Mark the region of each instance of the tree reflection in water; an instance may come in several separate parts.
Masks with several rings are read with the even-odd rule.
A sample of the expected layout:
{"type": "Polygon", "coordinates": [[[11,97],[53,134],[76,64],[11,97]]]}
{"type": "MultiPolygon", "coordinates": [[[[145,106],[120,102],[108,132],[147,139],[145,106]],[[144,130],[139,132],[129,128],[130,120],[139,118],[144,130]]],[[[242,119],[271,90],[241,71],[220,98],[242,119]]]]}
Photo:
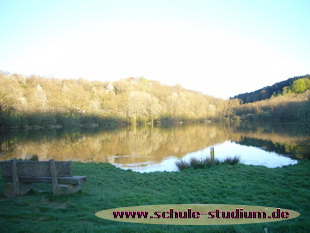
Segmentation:
{"type": "MultiPolygon", "coordinates": [[[[212,123],[207,124],[184,125],[170,128],[150,127],[138,127],[114,129],[84,128],[65,128],[61,129],[28,131],[2,132],[0,143],[0,160],[5,160],[19,157],[24,158],[29,154],[37,154],[40,160],[47,160],[52,158],[56,160],[68,160],[90,162],[107,162],[115,164],[139,164],[141,167],[159,164],[170,157],[181,158],[188,154],[197,152],[202,153],[207,157],[211,153],[204,149],[229,141],[235,142],[241,145],[257,147],[267,151],[272,152],[294,158],[309,158],[309,139],[300,133],[297,125],[287,124],[283,125],[279,124],[228,124],[212,123]]],[[[217,150],[214,155],[217,156],[217,150]]],[[[238,154],[237,150],[234,154],[238,154]]]]}

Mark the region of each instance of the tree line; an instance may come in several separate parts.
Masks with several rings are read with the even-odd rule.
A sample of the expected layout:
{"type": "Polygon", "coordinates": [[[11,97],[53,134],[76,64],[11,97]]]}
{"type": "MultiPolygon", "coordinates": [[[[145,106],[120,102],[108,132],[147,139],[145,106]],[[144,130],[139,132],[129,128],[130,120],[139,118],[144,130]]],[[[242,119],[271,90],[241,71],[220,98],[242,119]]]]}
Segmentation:
{"type": "Polygon", "coordinates": [[[82,79],[63,79],[47,78],[34,76],[26,77],[21,75],[15,74],[0,73],[0,121],[1,127],[8,128],[21,128],[45,126],[75,126],[82,125],[86,126],[97,125],[102,125],[133,124],[137,123],[146,124],[162,124],[174,122],[199,121],[208,119],[211,120],[218,119],[228,107],[227,101],[192,91],[187,90],[178,85],[174,86],[169,86],[163,85],[156,81],[151,81],[144,78],[129,78],[114,82],[89,81],[82,79]]]}
{"type": "Polygon", "coordinates": [[[242,104],[240,99],[235,99],[236,103],[231,113],[230,118],[233,120],[241,121],[260,122],[276,122],[299,123],[302,127],[299,129],[305,132],[303,133],[310,135],[310,90],[309,90],[301,94],[287,94],[256,102],[243,104],[242,104]]]}
{"type": "Polygon", "coordinates": [[[252,92],[240,94],[233,97],[231,98],[234,99],[238,99],[242,100],[242,103],[251,103],[271,98],[288,94],[298,94],[303,93],[308,90],[310,90],[310,75],[303,75],[305,76],[300,76],[288,79],[284,81],[276,83],[271,86],[268,86],[258,90],[252,92]]]}
{"type": "MultiPolygon", "coordinates": [[[[163,85],[157,81],[148,80],[142,77],[123,79],[114,82],[88,81],[84,79],[65,79],[49,78],[34,76],[26,77],[22,75],[0,72],[0,129],[15,128],[52,128],[66,126],[105,126],[112,127],[120,125],[137,124],[164,125],[186,122],[236,121],[310,122],[309,89],[309,75],[290,79],[272,86],[273,94],[267,99],[249,103],[241,96],[227,100],[217,98],[197,92],[184,89],[180,85],[172,86],[163,85]],[[289,83],[291,86],[282,86],[289,83]]],[[[262,92],[259,90],[254,93],[262,92]]]]}

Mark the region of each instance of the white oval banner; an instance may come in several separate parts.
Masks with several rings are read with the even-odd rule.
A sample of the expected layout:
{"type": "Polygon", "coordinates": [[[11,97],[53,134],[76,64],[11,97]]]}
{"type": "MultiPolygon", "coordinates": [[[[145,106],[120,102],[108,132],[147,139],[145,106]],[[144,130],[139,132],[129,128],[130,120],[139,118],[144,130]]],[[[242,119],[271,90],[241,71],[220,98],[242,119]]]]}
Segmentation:
{"type": "Polygon", "coordinates": [[[262,223],[278,221],[289,220],[297,217],[300,215],[298,212],[286,209],[271,207],[240,205],[212,204],[174,204],[172,205],[156,205],[140,206],[124,207],[99,211],[96,214],[97,217],[104,219],[116,221],[135,223],[150,224],[186,225],[217,225],[240,224],[245,224],[262,223]]]}

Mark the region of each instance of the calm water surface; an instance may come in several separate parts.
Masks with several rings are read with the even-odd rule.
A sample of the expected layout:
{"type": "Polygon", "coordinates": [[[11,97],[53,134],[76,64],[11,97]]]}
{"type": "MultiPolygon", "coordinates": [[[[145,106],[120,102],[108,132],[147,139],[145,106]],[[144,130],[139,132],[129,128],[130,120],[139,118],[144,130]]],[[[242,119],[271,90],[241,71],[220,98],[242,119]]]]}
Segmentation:
{"type": "Polygon", "coordinates": [[[123,169],[130,169],[141,172],[164,171],[178,171],[175,162],[180,159],[187,160],[194,157],[199,158],[210,157],[210,147],[214,147],[216,159],[222,160],[228,157],[239,156],[242,163],[249,165],[260,165],[272,168],[296,164],[298,159],[302,158],[308,153],[303,145],[308,142],[299,127],[295,125],[265,124],[261,125],[247,124],[201,124],[199,125],[185,125],[168,128],[133,127],[113,130],[94,128],[89,129],[75,128],[52,130],[19,131],[0,134],[0,160],[5,160],[13,158],[26,158],[30,154],[37,154],[40,160],[47,160],[52,158],[56,160],[68,160],[88,162],[108,162],[123,169]]]}

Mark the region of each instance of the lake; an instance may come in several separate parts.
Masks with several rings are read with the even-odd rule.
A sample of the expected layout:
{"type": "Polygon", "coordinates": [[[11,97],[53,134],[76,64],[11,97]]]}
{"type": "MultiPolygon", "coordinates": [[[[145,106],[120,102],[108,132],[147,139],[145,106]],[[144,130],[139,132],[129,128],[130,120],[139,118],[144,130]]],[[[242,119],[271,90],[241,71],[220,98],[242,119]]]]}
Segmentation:
{"type": "Polygon", "coordinates": [[[130,127],[115,129],[89,128],[68,128],[20,131],[0,132],[0,160],[5,160],[13,158],[25,158],[35,154],[42,160],[54,159],[59,160],[69,160],[87,162],[107,162],[123,169],[130,169],[141,172],[164,171],[178,171],[175,162],[180,159],[187,160],[193,157],[198,158],[210,157],[210,148],[214,146],[215,158],[222,160],[227,157],[240,156],[241,163],[249,165],[260,165],[272,168],[296,164],[298,159],[302,159],[308,153],[305,149],[304,144],[309,142],[298,125],[288,124],[267,124],[239,123],[231,124],[210,123],[206,124],[182,125],[167,128],[155,127],[130,127]]]}

